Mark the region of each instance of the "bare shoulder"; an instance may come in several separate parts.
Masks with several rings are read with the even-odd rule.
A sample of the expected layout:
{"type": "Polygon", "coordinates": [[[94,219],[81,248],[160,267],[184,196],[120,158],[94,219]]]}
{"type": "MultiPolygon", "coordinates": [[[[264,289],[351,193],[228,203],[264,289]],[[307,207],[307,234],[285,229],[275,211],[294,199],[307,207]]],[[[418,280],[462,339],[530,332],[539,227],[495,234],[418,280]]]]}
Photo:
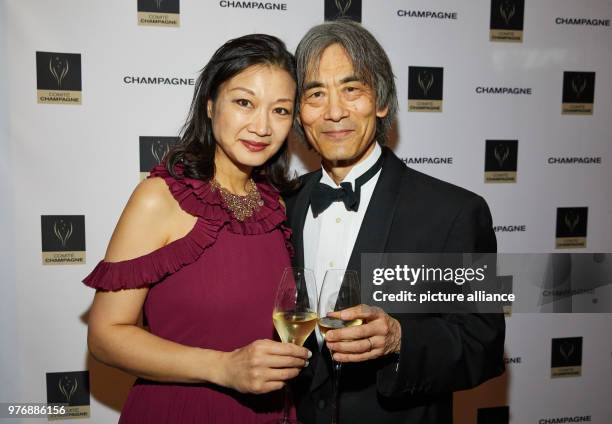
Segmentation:
{"type": "Polygon", "coordinates": [[[131,259],[151,252],[163,246],[172,238],[173,224],[177,213],[178,205],[162,178],[150,178],[140,183],[134,190],[123,211],[114,231],[105,256],[106,261],[114,262],[131,259]]]}
{"type": "Polygon", "coordinates": [[[127,206],[133,205],[141,210],[141,212],[151,212],[155,214],[170,212],[176,209],[177,203],[173,197],[165,181],[159,177],[144,179],[134,190],[127,206]]]}

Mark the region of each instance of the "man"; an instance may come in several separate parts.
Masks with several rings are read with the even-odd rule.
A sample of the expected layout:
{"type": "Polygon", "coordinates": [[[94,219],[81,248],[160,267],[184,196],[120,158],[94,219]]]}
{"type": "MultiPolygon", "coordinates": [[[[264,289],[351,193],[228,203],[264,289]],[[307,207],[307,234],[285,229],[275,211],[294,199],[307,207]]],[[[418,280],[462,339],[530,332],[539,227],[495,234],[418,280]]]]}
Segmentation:
{"type": "MultiPolygon", "coordinates": [[[[295,265],[314,269],[319,287],[325,270],[331,268],[360,269],[362,252],[496,252],[496,242],[489,210],[484,200],[475,194],[410,169],[383,145],[397,109],[397,98],[391,66],[383,49],[369,32],[355,22],[337,21],[315,26],[302,39],[296,51],[298,67],[299,123],[308,142],[322,156],[322,169],[302,177],[301,189],[286,199],[296,253],[295,265]]],[[[305,344],[314,352],[311,363],[294,382],[298,418],[305,424],[330,422],[331,380],[330,350],[334,351],[334,358],[344,364],[340,381],[340,422],[349,424],[370,423],[429,423],[444,424],[452,422],[452,392],[473,387],[504,372],[503,353],[505,325],[503,315],[389,315],[377,308],[361,306],[347,310],[341,318],[345,320],[361,318],[364,325],[328,331],[324,345],[319,333],[313,334],[305,344]]]]}

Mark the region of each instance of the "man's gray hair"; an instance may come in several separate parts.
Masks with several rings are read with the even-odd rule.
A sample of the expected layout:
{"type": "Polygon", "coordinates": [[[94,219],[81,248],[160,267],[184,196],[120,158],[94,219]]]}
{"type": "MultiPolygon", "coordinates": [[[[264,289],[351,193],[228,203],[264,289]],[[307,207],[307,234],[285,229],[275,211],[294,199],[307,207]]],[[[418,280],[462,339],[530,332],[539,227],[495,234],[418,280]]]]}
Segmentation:
{"type": "Polygon", "coordinates": [[[381,144],[386,143],[388,133],[398,109],[397,95],[394,77],[389,59],[383,48],[369,31],[357,23],[347,20],[338,20],[321,24],[311,28],[301,40],[296,50],[298,99],[303,95],[307,75],[317,71],[320,58],[324,50],[331,45],[336,44],[341,45],[352,62],[356,76],[360,78],[375,91],[377,111],[388,107],[387,116],[377,119],[375,139],[381,144]]]}

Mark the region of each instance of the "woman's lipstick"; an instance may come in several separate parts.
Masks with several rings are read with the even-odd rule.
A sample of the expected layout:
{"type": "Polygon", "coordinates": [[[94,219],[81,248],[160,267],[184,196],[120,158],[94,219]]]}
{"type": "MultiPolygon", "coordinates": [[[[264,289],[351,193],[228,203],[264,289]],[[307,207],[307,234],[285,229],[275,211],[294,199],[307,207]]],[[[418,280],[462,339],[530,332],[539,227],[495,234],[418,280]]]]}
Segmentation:
{"type": "Polygon", "coordinates": [[[246,140],[240,139],[241,142],[249,151],[254,152],[259,152],[265,149],[268,145],[267,143],[253,141],[251,140],[246,140]]]}

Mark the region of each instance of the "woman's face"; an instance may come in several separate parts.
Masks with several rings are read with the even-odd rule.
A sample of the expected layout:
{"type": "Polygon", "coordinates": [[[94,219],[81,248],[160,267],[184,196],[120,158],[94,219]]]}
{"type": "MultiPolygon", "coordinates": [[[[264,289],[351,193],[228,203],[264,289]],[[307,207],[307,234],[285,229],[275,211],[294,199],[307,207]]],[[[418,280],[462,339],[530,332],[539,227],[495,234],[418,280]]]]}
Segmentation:
{"type": "Polygon", "coordinates": [[[259,166],[263,164],[279,150],[286,138],[292,126],[294,101],[296,89],[296,85],[290,74],[277,66],[265,65],[253,65],[222,84],[219,88],[216,101],[208,100],[207,112],[212,121],[213,134],[217,143],[215,162],[217,166],[229,159],[233,164],[242,169],[259,166]]]}

